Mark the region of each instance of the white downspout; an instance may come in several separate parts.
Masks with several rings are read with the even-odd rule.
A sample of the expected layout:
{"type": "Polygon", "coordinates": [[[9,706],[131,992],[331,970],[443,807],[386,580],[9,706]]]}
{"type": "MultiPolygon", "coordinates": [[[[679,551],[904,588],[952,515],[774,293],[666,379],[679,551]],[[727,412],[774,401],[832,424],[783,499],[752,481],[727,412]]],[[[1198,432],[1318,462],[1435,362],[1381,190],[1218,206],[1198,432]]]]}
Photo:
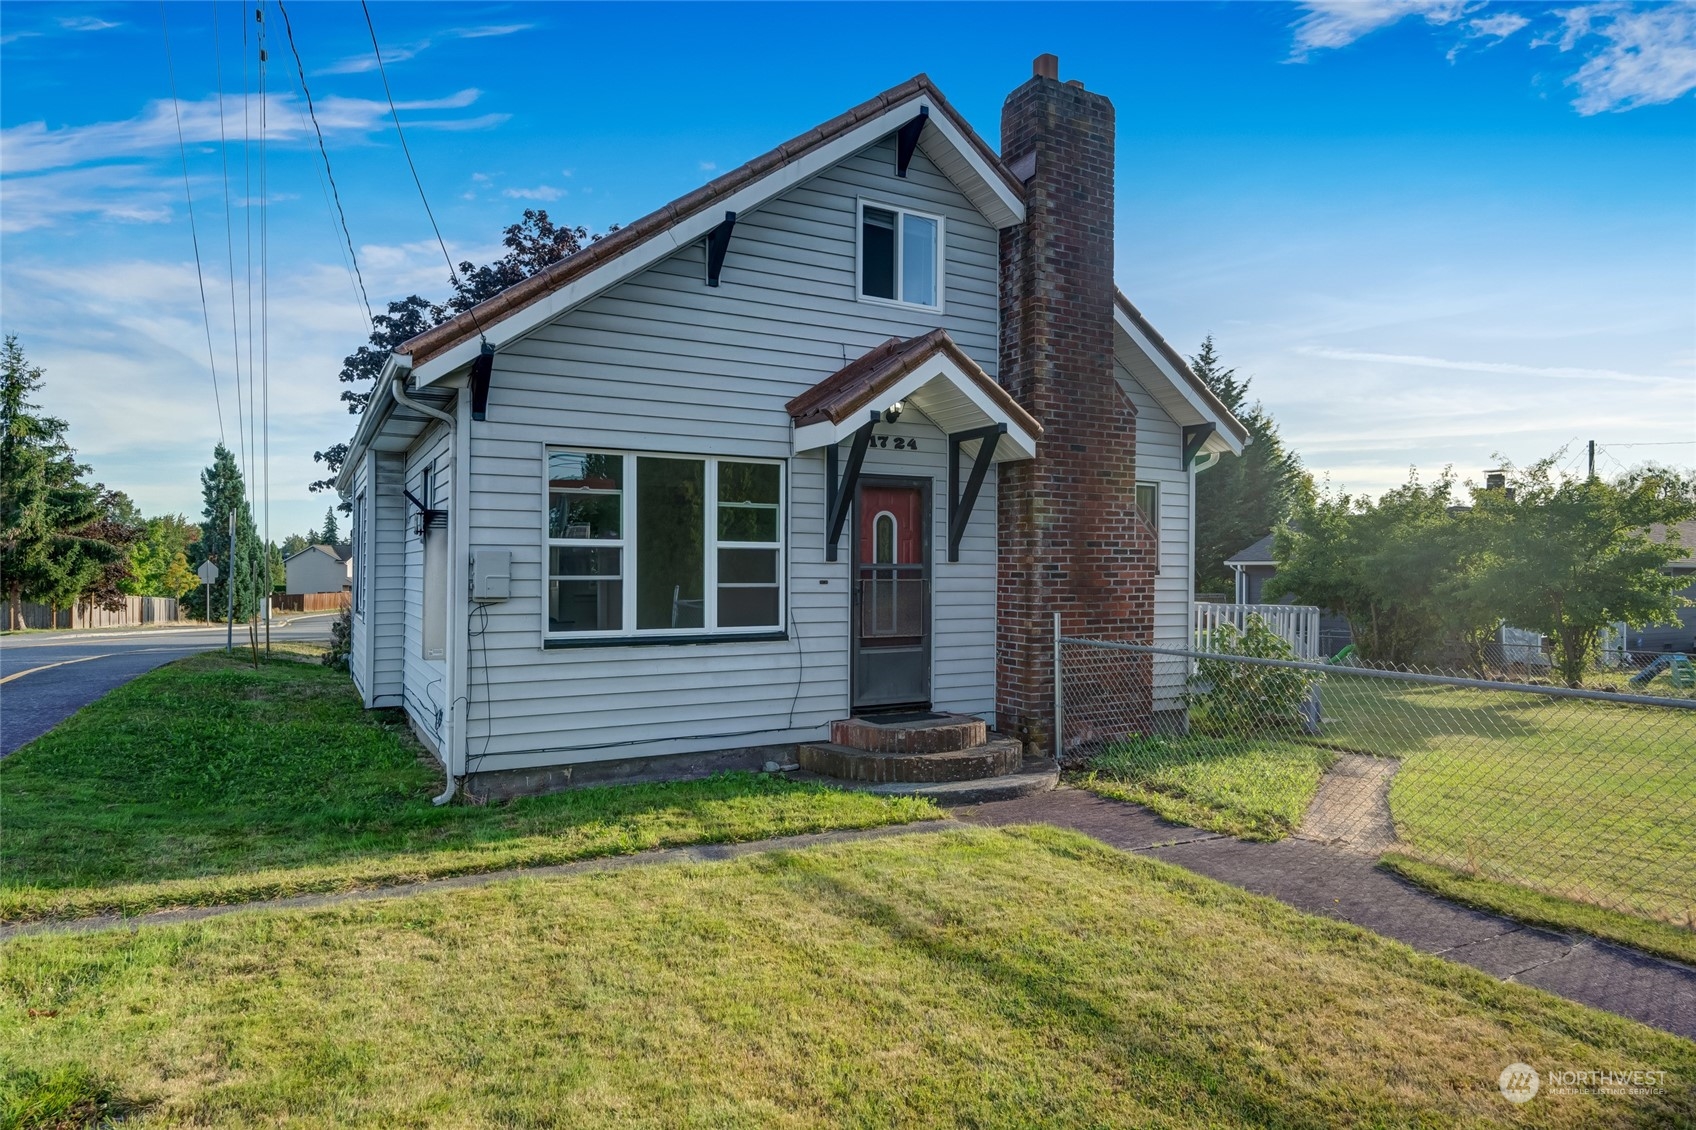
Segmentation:
{"type": "MultiPolygon", "coordinates": [[[[448,427],[451,446],[457,456],[457,444],[452,443],[457,434],[457,421],[453,415],[412,399],[404,391],[405,372],[397,372],[390,384],[390,391],[395,401],[402,406],[442,421],[448,427]]],[[[433,805],[441,806],[451,801],[457,792],[457,779],[453,771],[453,752],[455,732],[452,721],[455,686],[452,677],[452,664],[450,655],[448,687],[450,726],[443,759],[446,778],[446,789],[432,800],[433,805]]],[[[450,512],[450,530],[464,521],[464,515],[450,512]]],[[[455,466],[452,489],[457,495],[460,479],[460,468],[455,466]]],[[[453,591],[454,573],[450,559],[449,592],[453,591]]]]}

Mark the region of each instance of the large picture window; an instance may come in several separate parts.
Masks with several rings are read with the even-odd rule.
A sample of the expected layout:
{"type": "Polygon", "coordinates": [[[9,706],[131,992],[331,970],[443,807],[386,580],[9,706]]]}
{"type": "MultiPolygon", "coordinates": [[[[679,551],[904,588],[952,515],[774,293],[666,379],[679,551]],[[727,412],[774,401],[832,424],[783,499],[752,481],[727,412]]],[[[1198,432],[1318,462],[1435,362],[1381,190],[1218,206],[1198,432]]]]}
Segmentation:
{"type": "Polygon", "coordinates": [[[933,308],[940,306],[940,269],[942,238],[942,219],[865,201],[860,206],[860,295],[865,298],[933,308]]]}
{"type": "Polygon", "coordinates": [[[636,637],[772,631],[782,629],[783,538],[782,469],[779,463],[682,456],[548,450],[546,634],[559,637],[636,637]]]}

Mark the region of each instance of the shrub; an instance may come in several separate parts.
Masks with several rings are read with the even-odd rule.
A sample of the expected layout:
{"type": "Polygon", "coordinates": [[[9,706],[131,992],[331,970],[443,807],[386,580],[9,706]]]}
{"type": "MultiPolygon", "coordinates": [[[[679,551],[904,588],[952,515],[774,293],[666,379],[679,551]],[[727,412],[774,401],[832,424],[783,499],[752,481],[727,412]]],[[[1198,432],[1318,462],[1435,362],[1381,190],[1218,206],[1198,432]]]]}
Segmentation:
{"type": "MultiPolygon", "coordinates": [[[[1223,658],[1200,658],[1189,697],[1193,721],[1203,732],[1219,735],[1238,735],[1301,727],[1305,709],[1318,675],[1301,670],[1242,663],[1223,658]]],[[[1292,647],[1269,628],[1259,614],[1250,614],[1242,631],[1227,623],[1209,633],[1205,650],[1212,653],[1270,659],[1295,660],[1292,647]]]]}
{"type": "Polygon", "coordinates": [[[339,670],[348,670],[352,645],[352,631],[351,608],[344,606],[331,625],[329,650],[324,654],[322,662],[326,665],[339,670]]]}

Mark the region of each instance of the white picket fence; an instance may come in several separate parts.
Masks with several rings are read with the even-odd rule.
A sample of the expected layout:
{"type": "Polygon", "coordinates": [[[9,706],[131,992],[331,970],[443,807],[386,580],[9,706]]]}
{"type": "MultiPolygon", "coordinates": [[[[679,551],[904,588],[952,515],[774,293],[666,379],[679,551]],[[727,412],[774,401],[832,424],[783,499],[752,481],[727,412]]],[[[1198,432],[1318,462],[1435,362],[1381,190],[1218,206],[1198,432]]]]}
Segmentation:
{"type": "Polygon", "coordinates": [[[1196,650],[1205,650],[1214,630],[1228,623],[1239,631],[1246,631],[1250,616],[1258,616],[1270,630],[1287,642],[1299,660],[1320,660],[1324,658],[1320,645],[1320,610],[1313,606],[1278,604],[1235,604],[1195,602],[1193,630],[1196,650]]]}

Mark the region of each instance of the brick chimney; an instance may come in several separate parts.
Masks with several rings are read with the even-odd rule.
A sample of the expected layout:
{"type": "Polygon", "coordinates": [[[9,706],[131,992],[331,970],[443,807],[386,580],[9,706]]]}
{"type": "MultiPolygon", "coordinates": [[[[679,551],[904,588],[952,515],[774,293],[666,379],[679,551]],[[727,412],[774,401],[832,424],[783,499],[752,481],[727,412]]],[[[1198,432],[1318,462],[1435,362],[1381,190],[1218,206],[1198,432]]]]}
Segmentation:
{"type": "MultiPolygon", "coordinates": [[[[1021,226],[1002,231],[1000,250],[1001,306],[1000,383],[1045,426],[1035,459],[1002,465],[999,496],[1000,518],[997,691],[998,728],[1024,736],[1034,753],[1053,753],[1053,612],[1061,612],[1065,633],[1135,642],[1152,641],[1154,538],[1135,510],[1135,409],[1113,379],[1114,162],[1115,114],[1111,102],[1075,81],[1061,82],[1057,57],[1043,54],[1034,61],[1033,77],[1006,98],[1002,119],[1002,158],[1025,183],[1027,218],[1021,226]]],[[[1119,732],[1144,728],[1151,703],[1145,694],[1123,695],[1126,707],[1105,722],[1119,732]]],[[[1137,663],[1137,684],[1147,684],[1147,663],[1137,663]]],[[[1095,724],[1104,721],[1097,703],[1088,712],[1095,724]]],[[[1115,682],[1125,681],[1129,667],[1115,671],[1115,682]]]]}

